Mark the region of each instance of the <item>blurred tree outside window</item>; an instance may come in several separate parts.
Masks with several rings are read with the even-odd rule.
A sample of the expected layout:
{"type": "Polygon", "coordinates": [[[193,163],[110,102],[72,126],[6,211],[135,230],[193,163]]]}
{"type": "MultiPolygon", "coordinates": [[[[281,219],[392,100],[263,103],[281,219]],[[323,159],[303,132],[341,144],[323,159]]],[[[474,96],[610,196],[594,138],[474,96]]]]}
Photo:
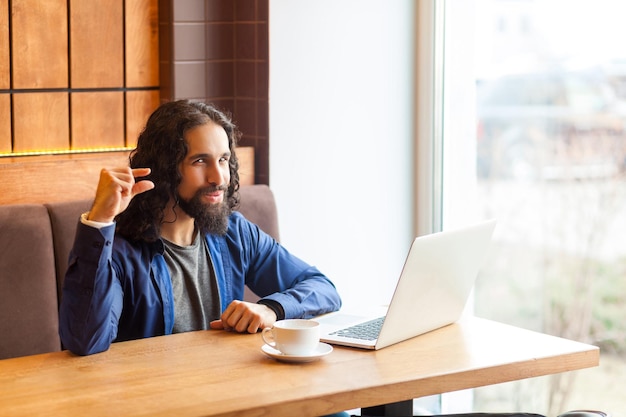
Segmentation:
{"type": "Polygon", "coordinates": [[[498,223],[491,252],[476,284],[474,307],[475,315],[600,346],[602,364],[597,368],[475,389],[473,399],[475,411],[528,411],[554,416],[571,408],[600,409],[615,415],[626,415],[626,398],[622,394],[626,381],[626,47],[625,2],[605,0],[448,0],[446,7],[446,43],[444,113],[444,228],[477,219],[496,218],[498,223]],[[468,46],[469,30],[475,42],[468,46]]]}

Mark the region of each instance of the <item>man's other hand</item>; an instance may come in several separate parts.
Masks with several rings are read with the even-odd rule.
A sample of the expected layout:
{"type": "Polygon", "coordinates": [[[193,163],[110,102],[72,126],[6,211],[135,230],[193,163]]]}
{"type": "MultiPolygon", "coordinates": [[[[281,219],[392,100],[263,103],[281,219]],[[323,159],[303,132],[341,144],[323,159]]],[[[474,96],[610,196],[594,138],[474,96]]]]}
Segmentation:
{"type": "Polygon", "coordinates": [[[211,329],[221,329],[243,333],[244,332],[255,333],[264,328],[273,326],[277,318],[275,313],[272,309],[265,305],[236,300],[230,304],[222,314],[220,320],[216,320],[210,323],[211,329]]]}

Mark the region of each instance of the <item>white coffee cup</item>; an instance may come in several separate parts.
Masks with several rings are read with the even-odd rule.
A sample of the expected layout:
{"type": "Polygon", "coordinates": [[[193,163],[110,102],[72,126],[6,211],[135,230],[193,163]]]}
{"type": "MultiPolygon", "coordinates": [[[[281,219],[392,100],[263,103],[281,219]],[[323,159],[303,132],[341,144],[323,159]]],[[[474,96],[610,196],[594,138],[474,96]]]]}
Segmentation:
{"type": "Polygon", "coordinates": [[[265,343],[271,347],[280,351],[282,354],[296,356],[304,356],[312,354],[318,345],[320,340],[319,323],[314,321],[303,319],[287,319],[275,322],[272,328],[264,328],[262,332],[262,337],[265,343]]]}

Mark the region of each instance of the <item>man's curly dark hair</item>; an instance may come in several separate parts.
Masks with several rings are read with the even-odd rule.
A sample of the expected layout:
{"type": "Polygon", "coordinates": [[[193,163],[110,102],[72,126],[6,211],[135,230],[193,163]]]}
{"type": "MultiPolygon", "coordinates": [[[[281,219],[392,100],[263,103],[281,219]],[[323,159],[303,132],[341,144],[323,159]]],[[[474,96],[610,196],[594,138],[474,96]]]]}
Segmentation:
{"type": "Polygon", "coordinates": [[[227,135],[231,154],[229,161],[230,181],[226,195],[228,207],[235,209],[239,203],[239,163],[235,151],[236,145],[241,135],[229,116],[209,104],[184,100],[180,100],[163,104],[153,112],[138,139],[137,145],[130,155],[130,168],[150,168],[152,173],[147,177],[136,180],[148,179],[154,182],[155,189],[137,195],[132,199],[127,209],[116,217],[117,233],[131,240],[156,241],[159,237],[161,224],[165,216],[164,210],[169,200],[177,195],[177,188],[182,179],[179,166],[188,152],[188,147],[183,135],[190,129],[212,121],[223,127],[227,135]]]}

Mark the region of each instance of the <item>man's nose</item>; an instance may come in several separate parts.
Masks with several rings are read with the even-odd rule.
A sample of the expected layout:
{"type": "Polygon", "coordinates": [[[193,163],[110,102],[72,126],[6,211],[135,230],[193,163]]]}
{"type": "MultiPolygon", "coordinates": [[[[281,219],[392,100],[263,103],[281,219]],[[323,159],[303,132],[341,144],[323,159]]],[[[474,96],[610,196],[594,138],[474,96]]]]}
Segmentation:
{"type": "Polygon", "coordinates": [[[216,164],[211,164],[207,167],[206,174],[206,179],[209,184],[214,185],[221,185],[224,180],[224,176],[220,167],[216,164]]]}

